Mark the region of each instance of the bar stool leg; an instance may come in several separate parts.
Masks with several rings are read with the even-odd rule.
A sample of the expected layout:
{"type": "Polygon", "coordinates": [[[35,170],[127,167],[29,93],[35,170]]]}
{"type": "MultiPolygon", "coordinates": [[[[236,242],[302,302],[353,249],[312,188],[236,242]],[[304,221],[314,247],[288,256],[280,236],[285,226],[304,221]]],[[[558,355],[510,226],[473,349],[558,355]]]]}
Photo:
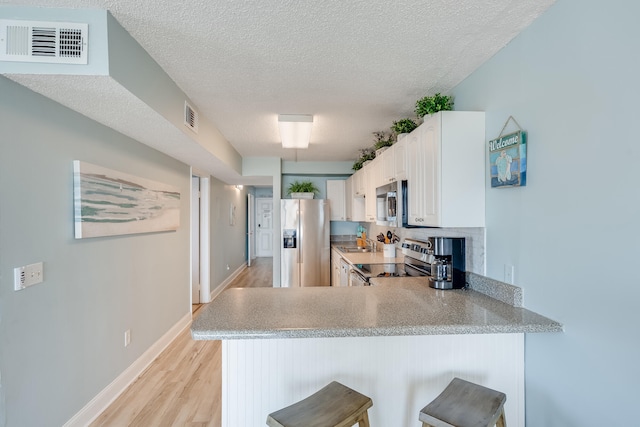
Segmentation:
{"type": "Polygon", "coordinates": [[[361,427],[370,427],[369,421],[368,412],[364,412],[360,420],[358,420],[358,426],[361,427]]]}
{"type": "Polygon", "coordinates": [[[501,411],[501,413],[496,423],[496,427],[507,427],[505,414],[504,411],[504,406],[501,411]]]}

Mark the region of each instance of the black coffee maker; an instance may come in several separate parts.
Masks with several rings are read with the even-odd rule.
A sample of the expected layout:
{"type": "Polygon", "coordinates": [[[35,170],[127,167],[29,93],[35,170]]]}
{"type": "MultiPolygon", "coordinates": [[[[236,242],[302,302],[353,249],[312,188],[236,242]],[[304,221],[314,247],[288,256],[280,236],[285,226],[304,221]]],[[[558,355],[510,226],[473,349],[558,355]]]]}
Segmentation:
{"type": "Polygon", "coordinates": [[[466,238],[434,237],[429,237],[427,245],[432,256],[431,263],[431,272],[429,280],[429,286],[438,289],[460,289],[465,287],[466,281],[465,239],[466,238]]]}

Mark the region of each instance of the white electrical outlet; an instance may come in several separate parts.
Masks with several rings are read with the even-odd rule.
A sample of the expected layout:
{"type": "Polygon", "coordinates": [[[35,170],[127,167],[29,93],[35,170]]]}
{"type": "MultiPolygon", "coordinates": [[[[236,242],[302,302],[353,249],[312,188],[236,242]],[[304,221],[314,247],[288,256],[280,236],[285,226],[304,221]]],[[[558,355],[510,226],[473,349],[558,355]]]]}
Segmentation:
{"type": "Polygon", "coordinates": [[[513,285],[514,283],[515,267],[512,265],[505,264],[504,267],[504,282],[513,285]]]}
{"type": "Polygon", "coordinates": [[[31,264],[25,266],[14,268],[14,290],[18,291],[24,289],[29,286],[39,283],[43,282],[44,278],[43,269],[43,262],[31,264]]]}
{"type": "Polygon", "coordinates": [[[125,347],[129,346],[129,345],[131,341],[131,333],[130,329],[129,329],[125,331],[124,336],[124,345],[125,347]]]}

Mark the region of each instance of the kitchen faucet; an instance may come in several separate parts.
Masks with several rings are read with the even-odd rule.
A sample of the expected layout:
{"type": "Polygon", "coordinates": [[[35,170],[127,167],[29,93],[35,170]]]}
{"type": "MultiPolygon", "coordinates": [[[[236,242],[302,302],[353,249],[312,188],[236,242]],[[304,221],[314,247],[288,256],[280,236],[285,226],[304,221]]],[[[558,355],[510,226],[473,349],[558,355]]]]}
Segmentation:
{"type": "Polygon", "coordinates": [[[367,244],[371,246],[372,250],[373,253],[377,252],[377,250],[376,241],[372,239],[367,238],[366,241],[367,244]]]}

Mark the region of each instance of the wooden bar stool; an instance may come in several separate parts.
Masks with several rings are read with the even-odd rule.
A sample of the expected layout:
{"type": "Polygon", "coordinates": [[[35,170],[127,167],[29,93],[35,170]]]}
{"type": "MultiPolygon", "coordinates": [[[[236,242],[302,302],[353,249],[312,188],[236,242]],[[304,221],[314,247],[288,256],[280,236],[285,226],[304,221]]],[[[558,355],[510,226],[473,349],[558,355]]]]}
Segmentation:
{"type": "Polygon", "coordinates": [[[373,404],[371,399],[337,382],[333,381],[322,389],[310,396],[285,408],[279,410],[268,415],[266,423],[271,427],[351,427],[357,423],[361,427],[369,427],[368,410],[373,404]]]}
{"type": "Polygon", "coordinates": [[[505,394],[455,377],[438,397],[420,411],[419,420],[423,422],[423,427],[507,427],[504,412],[505,394]]]}

